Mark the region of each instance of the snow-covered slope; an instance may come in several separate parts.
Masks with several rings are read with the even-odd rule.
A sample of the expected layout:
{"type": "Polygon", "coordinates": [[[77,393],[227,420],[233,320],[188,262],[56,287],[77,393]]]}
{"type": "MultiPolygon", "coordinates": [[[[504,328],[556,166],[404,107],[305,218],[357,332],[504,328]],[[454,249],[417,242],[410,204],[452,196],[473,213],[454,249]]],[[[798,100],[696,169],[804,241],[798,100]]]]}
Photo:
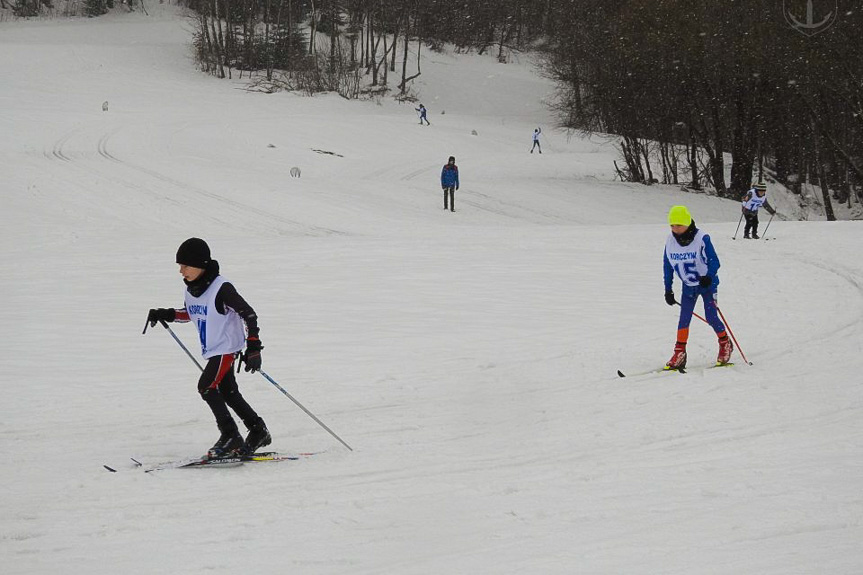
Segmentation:
{"type": "MultiPolygon", "coordinates": [[[[863,573],[863,466],[861,227],[857,223],[772,222],[767,241],[733,241],[739,205],[677,189],[613,183],[611,146],[599,140],[571,138],[554,131],[543,101],[553,90],[525,61],[501,66],[492,58],[428,53],[417,89],[433,125],[420,128],[411,105],[247,92],[242,82],[217,80],[196,72],[189,56],[187,23],[166,6],[149,18],[134,14],[90,20],[0,23],[0,157],[5,158],[0,188],[3,400],[0,404],[0,556],[4,573],[284,573],[309,574],[618,573],[851,574],[863,573]],[[222,269],[260,314],[266,370],[355,449],[350,453],[261,377],[240,375],[242,391],[267,420],[279,451],[326,451],[302,462],[145,474],[131,468],[130,455],[148,464],[202,453],[217,437],[210,413],[195,391],[197,369],[162,328],[140,335],[148,308],[182,304],[182,286],[173,257],[178,244],[191,235],[207,238],[222,269]],[[722,260],[720,304],[752,366],[674,374],[618,380],[615,370],[638,371],[664,364],[673,346],[677,312],[662,301],[661,260],[667,208],[685,202],[712,237],[722,260]],[[454,213],[443,211],[438,172],[449,154],[458,158],[462,182],[454,213]],[[543,126],[543,155],[527,153],[536,125],[543,126]]],[[[690,341],[692,367],[711,364],[717,350],[713,334],[695,320],[690,341]]],[[[174,331],[194,349],[193,329],[178,324],[174,331]]]]}

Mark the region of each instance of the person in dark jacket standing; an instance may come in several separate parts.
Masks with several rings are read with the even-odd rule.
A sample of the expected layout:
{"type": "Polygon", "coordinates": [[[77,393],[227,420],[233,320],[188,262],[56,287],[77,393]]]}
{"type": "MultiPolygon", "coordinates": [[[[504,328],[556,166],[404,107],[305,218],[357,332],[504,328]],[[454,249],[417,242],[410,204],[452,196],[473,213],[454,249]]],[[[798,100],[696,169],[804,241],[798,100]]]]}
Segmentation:
{"type": "Polygon", "coordinates": [[[258,449],[271,443],[271,436],[264,421],[241,395],[232,368],[237,357],[246,363],[245,372],[254,372],[261,369],[261,345],[256,313],[237,291],[233,285],[220,275],[218,261],[211,259],[210,248],[203,239],[190,238],[181,244],[175,257],[186,286],[184,307],[177,309],[167,308],[149,309],[148,321],[152,327],[158,322],[194,322],[199,336],[202,354],[207,362],[198,382],[198,392],[211,409],[221,436],[208,452],[210,458],[250,455],[258,449]],[[249,430],[248,436],[243,439],[230,412],[229,406],[249,430]],[[247,351],[241,355],[244,344],[247,351]]]}
{"type": "Polygon", "coordinates": [[[455,156],[450,156],[447,163],[443,167],[441,175],[441,184],[444,195],[444,209],[449,209],[454,213],[454,191],[459,189],[459,177],[458,168],[455,163],[455,156]]]}

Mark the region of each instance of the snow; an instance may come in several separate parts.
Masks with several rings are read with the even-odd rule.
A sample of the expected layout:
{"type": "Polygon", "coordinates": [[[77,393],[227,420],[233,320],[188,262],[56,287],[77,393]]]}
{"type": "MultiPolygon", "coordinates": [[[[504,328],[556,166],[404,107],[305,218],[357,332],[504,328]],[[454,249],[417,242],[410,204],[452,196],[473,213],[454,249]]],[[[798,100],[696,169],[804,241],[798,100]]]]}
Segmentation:
{"type": "MultiPolygon", "coordinates": [[[[5,159],[0,189],[3,401],[0,406],[0,556],[5,574],[82,573],[511,574],[858,574],[863,572],[863,394],[861,390],[863,315],[859,222],[772,222],[767,241],[733,241],[740,204],[669,187],[614,183],[610,143],[556,132],[543,102],[554,88],[535,73],[528,58],[502,66],[494,58],[426,52],[416,91],[429,110],[430,127],[419,127],[413,105],[247,92],[242,81],[220,81],[196,72],[190,58],[188,24],[172,7],[154,4],[150,16],[114,14],[96,19],[0,23],[0,155],[5,159]],[[306,460],[223,469],[172,470],[146,474],[132,468],[130,456],[150,465],[203,452],[218,435],[207,407],[196,395],[197,369],[161,327],[140,335],[148,307],[181,306],[182,286],[173,257],[178,245],[190,235],[207,239],[225,274],[259,312],[265,370],[355,449],[350,453],[260,376],[239,375],[242,392],[266,419],[280,452],[325,451],[306,460]],[[707,371],[717,347],[710,329],[695,319],[690,340],[691,372],[618,379],[616,369],[634,372],[661,365],[671,354],[678,315],[662,301],[661,258],[667,209],[686,203],[722,258],[719,304],[752,364],[707,371]],[[457,156],[462,181],[454,214],[442,209],[438,172],[450,154],[457,156]],[[543,126],[543,155],[528,154],[534,127],[543,126]]],[[[173,330],[194,350],[194,332],[187,324],[173,330]]]]}

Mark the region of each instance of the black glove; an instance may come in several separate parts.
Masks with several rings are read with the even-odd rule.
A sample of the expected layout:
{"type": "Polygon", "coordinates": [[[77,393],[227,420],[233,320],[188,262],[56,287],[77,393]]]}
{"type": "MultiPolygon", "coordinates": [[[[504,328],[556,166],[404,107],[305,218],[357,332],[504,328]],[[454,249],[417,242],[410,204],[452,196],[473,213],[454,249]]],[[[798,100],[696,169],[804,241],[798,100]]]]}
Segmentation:
{"type": "Polygon", "coordinates": [[[665,292],[665,299],[666,303],[670,306],[676,305],[676,301],[673,292],[669,290],[665,292]]]}
{"type": "Polygon", "coordinates": [[[262,365],[261,350],[264,348],[259,339],[255,338],[248,338],[246,344],[246,350],[241,359],[246,364],[245,371],[253,373],[260,370],[262,365]]]}
{"type": "Polygon", "coordinates": [[[699,284],[702,288],[706,288],[710,286],[712,283],[712,277],[708,276],[701,276],[699,280],[699,284]]]}
{"type": "Polygon", "coordinates": [[[149,309],[147,320],[152,328],[155,326],[157,322],[163,321],[167,322],[171,322],[175,321],[175,316],[176,314],[175,309],[168,308],[149,309]]]}

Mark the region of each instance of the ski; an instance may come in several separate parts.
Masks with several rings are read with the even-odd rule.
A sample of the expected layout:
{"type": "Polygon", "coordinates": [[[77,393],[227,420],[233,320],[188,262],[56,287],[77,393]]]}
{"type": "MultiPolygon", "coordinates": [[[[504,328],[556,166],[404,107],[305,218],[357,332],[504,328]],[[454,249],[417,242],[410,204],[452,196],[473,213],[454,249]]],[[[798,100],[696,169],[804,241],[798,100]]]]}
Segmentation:
{"type": "Polygon", "coordinates": [[[313,453],[285,454],[274,452],[259,452],[248,456],[241,456],[212,459],[204,457],[197,460],[181,464],[176,468],[200,467],[205,466],[232,467],[241,465],[245,463],[255,462],[295,461],[315,454],[313,453]]]}
{"type": "Polygon", "coordinates": [[[633,373],[625,374],[622,370],[617,370],[617,375],[621,378],[630,377],[634,377],[653,374],[658,374],[674,372],[677,373],[686,373],[686,368],[673,369],[665,367],[661,367],[663,368],[654,369],[633,373]]]}
{"type": "MultiPolygon", "coordinates": [[[[653,374],[657,374],[673,372],[684,374],[688,372],[687,368],[674,369],[666,367],[655,369],[645,371],[627,374],[620,370],[617,370],[617,374],[620,378],[641,376],[653,374]]],[[[702,368],[704,369],[710,369],[734,366],[733,361],[728,363],[720,364],[719,363],[702,368]]]]}
{"type": "MultiPolygon", "coordinates": [[[[294,461],[310,457],[322,452],[286,453],[282,453],[271,451],[257,452],[248,456],[237,456],[214,459],[203,456],[161,463],[147,467],[135,458],[130,458],[133,463],[135,469],[142,469],[146,473],[171,469],[209,467],[237,467],[246,463],[263,462],[294,461]]],[[[119,469],[106,465],[102,465],[106,470],[113,473],[117,473],[119,469]]]]}

